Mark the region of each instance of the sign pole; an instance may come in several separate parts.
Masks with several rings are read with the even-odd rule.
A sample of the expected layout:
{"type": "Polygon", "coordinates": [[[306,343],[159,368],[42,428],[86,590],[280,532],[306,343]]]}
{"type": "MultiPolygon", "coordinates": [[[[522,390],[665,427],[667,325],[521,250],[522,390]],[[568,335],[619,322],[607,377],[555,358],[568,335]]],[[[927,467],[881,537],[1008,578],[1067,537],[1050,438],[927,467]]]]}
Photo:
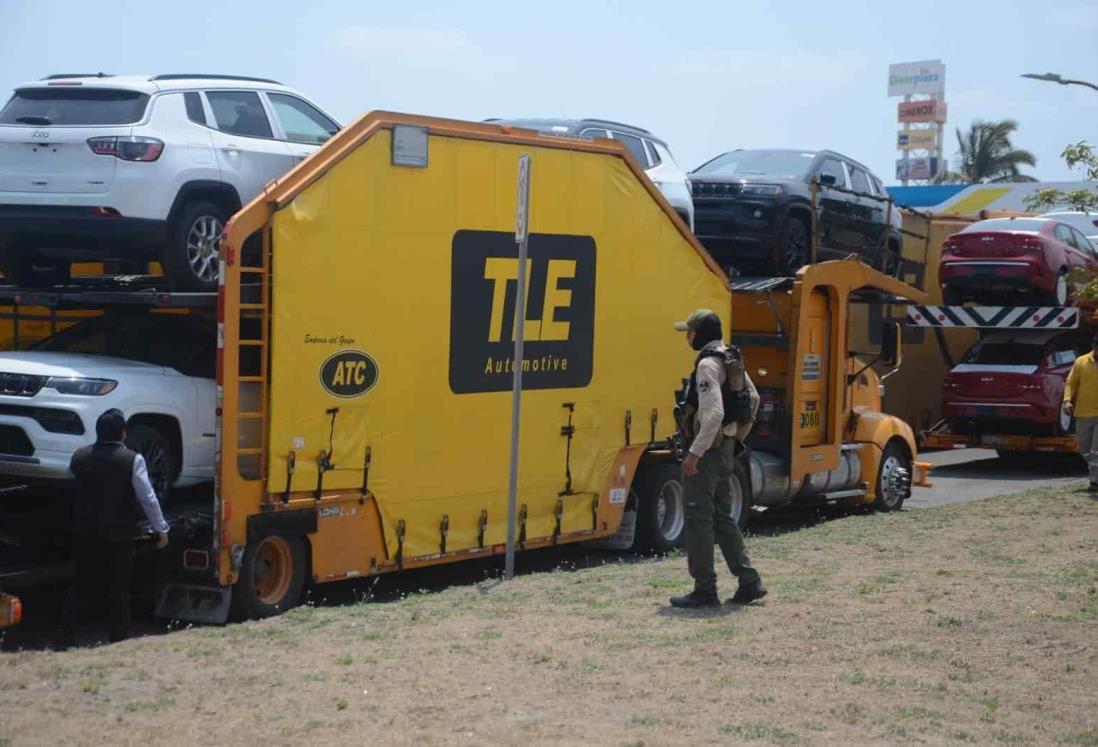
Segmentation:
{"type": "Polygon", "coordinates": [[[513,329],[514,335],[510,460],[508,494],[508,518],[505,563],[505,580],[511,580],[514,576],[515,530],[519,456],[521,399],[526,305],[530,177],[530,156],[525,154],[519,158],[518,167],[516,226],[515,237],[518,247],[518,266],[517,287],[513,329]]]}

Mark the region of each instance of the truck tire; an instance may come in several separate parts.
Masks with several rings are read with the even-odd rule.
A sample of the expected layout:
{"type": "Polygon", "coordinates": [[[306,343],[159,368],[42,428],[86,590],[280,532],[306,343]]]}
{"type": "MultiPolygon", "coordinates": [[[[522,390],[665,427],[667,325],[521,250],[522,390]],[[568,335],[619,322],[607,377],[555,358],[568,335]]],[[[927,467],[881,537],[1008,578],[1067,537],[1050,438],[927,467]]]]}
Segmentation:
{"type": "Polygon", "coordinates": [[[172,286],[178,290],[191,291],[215,291],[218,284],[220,239],[228,218],[224,209],[206,200],[200,199],[184,204],[170,228],[169,240],[162,253],[161,263],[172,286]]]}
{"type": "Polygon", "coordinates": [[[685,500],[680,468],[678,464],[662,464],[643,477],[638,485],[637,536],[636,548],[662,554],[685,545],[685,500]]]}
{"type": "Polygon", "coordinates": [[[168,437],[152,426],[138,423],[127,428],[127,447],[142,455],[145,461],[149,477],[162,508],[169,506],[171,498],[171,489],[178,471],[178,466],[168,437]]]}
{"type": "Polygon", "coordinates": [[[904,501],[910,495],[912,480],[913,461],[906,446],[901,442],[894,439],[888,442],[883,452],[876,480],[876,499],[873,507],[881,511],[895,511],[900,509],[904,501]]]}
{"type": "Polygon", "coordinates": [[[297,605],[300,601],[304,588],[306,567],[304,542],[300,537],[270,534],[247,546],[243,556],[239,578],[232,590],[231,605],[234,619],[257,619],[277,615],[297,605]]]}
{"type": "Polygon", "coordinates": [[[0,269],[7,283],[18,286],[36,288],[43,288],[67,284],[71,276],[71,262],[59,260],[42,260],[34,251],[22,251],[4,247],[0,252],[0,269]]]}
{"type": "Polygon", "coordinates": [[[747,527],[754,514],[749,477],[747,471],[742,462],[737,461],[730,479],[730,497],[732,504],[732,517],[741,531],[747,527]]]}

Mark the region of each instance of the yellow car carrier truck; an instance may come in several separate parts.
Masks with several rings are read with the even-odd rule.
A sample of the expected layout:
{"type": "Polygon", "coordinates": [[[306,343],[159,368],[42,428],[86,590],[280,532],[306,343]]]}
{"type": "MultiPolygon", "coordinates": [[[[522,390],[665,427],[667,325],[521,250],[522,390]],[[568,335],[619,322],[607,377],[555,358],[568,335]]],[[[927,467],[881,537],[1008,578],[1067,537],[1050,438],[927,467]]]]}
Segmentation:
{"type": "Polygon", "coordinates": [[[612,141],[578,141],[488,125],[376,112],[360,118],[238,213],[226,227],[218,295],[218,467],[210,505],[184,517],[160,563],[157,612],[180,619],[224,622],[233,607],[244,618],[274,614],[297,603],[305,586],[502,554],[506,535],[512,339],[518,263],[514,233],[516,165],[523,153],[532,157],[527,304],[516,534],[520,550],[583,541],[664,550],[681,542],[683,509],[673,425],[674,392],[694,357],[672,323],[697,306],[715,308],[743,352],[764,400],[751,455],[733,479],[741,510],[802,500],[848,500],[894,509],[925,476],[909,426],[880,411],[879,379],[869,366],[878,357],[898,366],[898,329],[888,328],[882,352],[848,349],[849,305],[863,301],[922,301],[922,293],[850,259],[806,267],[794,278],[729,281],[625,150],[612,141]]]}

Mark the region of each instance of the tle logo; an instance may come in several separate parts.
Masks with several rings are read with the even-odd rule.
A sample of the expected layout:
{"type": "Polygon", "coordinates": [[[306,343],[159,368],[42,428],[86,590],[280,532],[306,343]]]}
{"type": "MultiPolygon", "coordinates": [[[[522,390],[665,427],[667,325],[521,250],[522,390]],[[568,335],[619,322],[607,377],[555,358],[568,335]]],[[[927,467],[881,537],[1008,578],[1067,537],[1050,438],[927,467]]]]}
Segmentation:
{"type": "Polygon", "coordinates": [[[320,371],[320,381],[325,390],[335,397],[347,399],[362,396],[375,386],[379,377],[379,369],[377,363],[366,353],[356,350],[343,350],[332,355],[323,362],[320,371]]]}
{"type": "MultiPolygon", "coordinates": [[[[586,387],[592,378],[595,317],[596,244],[591,236],[555,234],[530,234],[526,278],[526,312],[522,324],[525,348],[522,364],[522,380],[524,389],[557,389],[586,387]]],[[[449,376],[451,391],[457,394],[505,391],[511,390],[515,364],[513,354],[519,264],[513,232],[460,230],[453,236],[451,271],[451,314],[449,376]]]]}

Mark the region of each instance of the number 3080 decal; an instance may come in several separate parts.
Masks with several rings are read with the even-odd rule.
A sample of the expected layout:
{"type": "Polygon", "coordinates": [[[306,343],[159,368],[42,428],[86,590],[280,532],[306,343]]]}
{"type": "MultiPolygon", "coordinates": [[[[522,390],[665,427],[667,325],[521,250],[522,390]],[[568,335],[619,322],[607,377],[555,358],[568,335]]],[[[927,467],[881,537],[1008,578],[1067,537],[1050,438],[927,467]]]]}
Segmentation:
{"type": "Polygon", "coordinates": [[[820,413],[817,411],[809,411],[807,412],[802,412],[800,418],[800,428],[802,429],[816,427],[820,425],[820,413]]]}

